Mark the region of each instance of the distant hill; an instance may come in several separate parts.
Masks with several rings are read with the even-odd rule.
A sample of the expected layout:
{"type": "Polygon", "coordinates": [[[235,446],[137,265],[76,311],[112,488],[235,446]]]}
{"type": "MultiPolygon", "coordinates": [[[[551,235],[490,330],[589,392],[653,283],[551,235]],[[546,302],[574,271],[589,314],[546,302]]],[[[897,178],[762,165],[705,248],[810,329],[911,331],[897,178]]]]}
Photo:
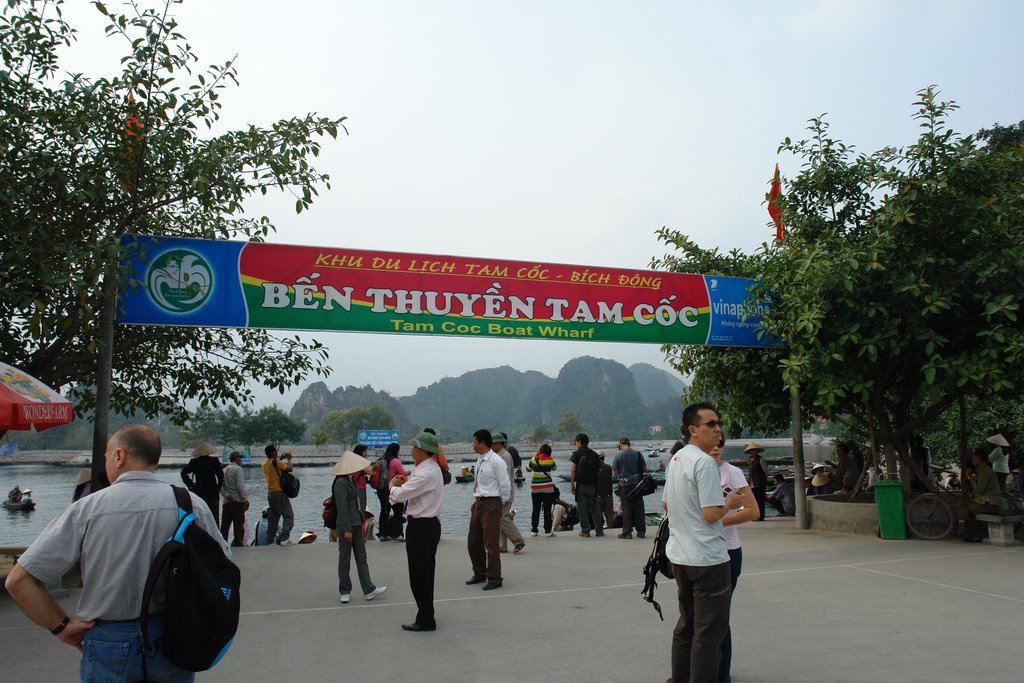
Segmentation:
{"type": "Polygon", "coordinates": [[[637,391],[644,404],[648,406],[654,406],[666,400],[673,400],[678,401],[686,386],[680,377],[645,363],[637,363],[629,367],[636,384],[637,391]]]}
{"type": "Polygon", "coordinates": [[[411,419],[419,424],[443,428],[448,433],[471,434],[474,429],[502,426],[503,429],[512,425],[536,425],[541,423],[543,403],[553,384],[552,379],[536,371],[522,372],[508,366],[468,372],[456,378],[445,378],[426,387],[422,387],[413,395],[400,399],[411,419]]]}
{"type": "Polygon", "coordinates": [[[341,388],[331,391],[323,381],[307,386],[292,408],[290,416],[309,425],[307,436],[315,429],[324,415],[331,410],[379,404],[395,417],[396,427],[408,433],[424,426],[433,426],[450,438],[467,438],[472,431],[481,427],[502,429],[517,439],[543,425],[552,431],[567,409],[574,412],[594,438],[611,438],[625,434],[646,436],[651,425],[663,425],[674,434],[681,407],[678,398],[686,386],[676,375],[647,364],[639,363],[629,368],[615,361],[587,356],[568,361],[555,379],[536,371],[520,371],[508,366],[470,371],[460,376],[445,378],[417,390],[415,394],[398,398],[369,386],[341,388]]]}
{"type": "Polygon", "coordinates": [[[290,411],[291,419],[307,424],[307,437],[317,428],[324,415],[333,410],[341,410],[356,407],[367,407],[378,403],[395,418],[395,427],[407,433],[412,433],[416,427],[400,401],[385,391],[377,391],[369,386],[359,387],[349,386],[331,391],[323,381],[309,385],[302,393],[290,411]]]}

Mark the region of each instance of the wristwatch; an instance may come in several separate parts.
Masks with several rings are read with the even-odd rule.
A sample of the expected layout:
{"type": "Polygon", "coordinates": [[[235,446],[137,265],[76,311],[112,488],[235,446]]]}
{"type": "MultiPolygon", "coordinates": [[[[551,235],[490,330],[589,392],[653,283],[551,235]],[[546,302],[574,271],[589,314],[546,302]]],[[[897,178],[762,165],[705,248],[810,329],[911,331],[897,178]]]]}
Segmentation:
{"type": "Polygon", "coordinates": [[[60,623],[50,630],[51,634],[56,635],[60,634],[66,627],[69,624],[70,620],[69,616],[65,615],[60,623]]]}

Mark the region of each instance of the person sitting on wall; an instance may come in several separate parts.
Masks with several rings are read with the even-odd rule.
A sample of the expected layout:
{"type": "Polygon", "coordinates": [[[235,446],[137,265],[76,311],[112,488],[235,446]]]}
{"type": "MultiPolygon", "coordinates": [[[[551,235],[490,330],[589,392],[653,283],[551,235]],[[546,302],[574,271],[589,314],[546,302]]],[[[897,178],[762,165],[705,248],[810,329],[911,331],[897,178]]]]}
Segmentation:
{"type": "Polygon", "coordinates": [[[999,514],[1001,495],[996,476],[989,463],[986,448],[978,446],[973,450],[972,459],[974,473],[971,477],[971,481],[973,493],[970,499],[956,500],[955,511],[958,520],[964,523],[964,529],[961,537],[964,542],[982,542],[984,531],[975,519],[978,514],[999,514]]]}

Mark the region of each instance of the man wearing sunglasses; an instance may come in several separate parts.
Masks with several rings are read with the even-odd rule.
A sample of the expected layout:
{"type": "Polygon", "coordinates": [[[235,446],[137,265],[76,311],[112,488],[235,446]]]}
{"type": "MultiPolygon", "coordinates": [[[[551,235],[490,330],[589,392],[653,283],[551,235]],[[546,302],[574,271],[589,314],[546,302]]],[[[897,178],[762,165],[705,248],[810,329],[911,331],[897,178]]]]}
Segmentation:
{"type": "Polygon", "coordinates": [[[723,426],[716,409],[708,402],[686,406],[682,414],[681,437],[688,444],[673,455],[667,472],[663,502],[668,512],[670,533],[665,552],[672,563],[678,587],[680,617],[673,632],[672,651],[672,682],[714,683],[717,679],[720,654],[719,646],[727,631],[731,598],[731,581],[729,557],[721,521],[728,511],[739,506],[742,499],[735,491],[723,496],[717,465],[708,455],[721,441],[723,426]]]}

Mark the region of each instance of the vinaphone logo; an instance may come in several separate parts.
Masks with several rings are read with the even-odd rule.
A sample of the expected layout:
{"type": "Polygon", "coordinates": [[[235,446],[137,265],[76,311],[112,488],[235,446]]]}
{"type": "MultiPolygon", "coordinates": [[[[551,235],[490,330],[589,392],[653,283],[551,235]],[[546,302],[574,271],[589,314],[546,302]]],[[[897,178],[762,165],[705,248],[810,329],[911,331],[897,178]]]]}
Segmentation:
{"type": "Polygon", "coordinates": [[[201,255],[186,249],[176,249],[165,252],[155,259],[150,265],[147,277],[147,286],[151,298],[161,308],[172,313],[189,313],[201,307],[208,299],[213,288],[213,275],[211,267],[201,255]]]}

